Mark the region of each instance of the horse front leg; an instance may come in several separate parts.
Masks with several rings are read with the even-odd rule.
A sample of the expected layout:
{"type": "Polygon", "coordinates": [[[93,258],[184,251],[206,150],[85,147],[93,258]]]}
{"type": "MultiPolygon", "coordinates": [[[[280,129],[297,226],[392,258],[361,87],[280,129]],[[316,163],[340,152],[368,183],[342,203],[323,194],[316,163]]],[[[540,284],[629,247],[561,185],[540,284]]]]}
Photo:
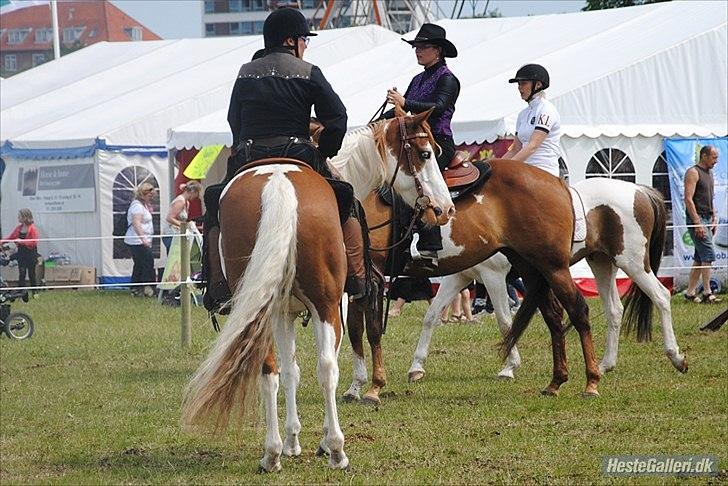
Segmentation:
{"type": "Polygon", "coordinates": [[[350,342],[352,346],[353,372],[352,383],[348,390],[344,393],[343,398],[344,402],[359,401],[361,398],[360,394],[363,387],[368,381],[367,371],[363,348],[364,318],[364,307],[353,302],[349,304],[348,310],[347,325],[350,342]]]}
{"type": "Polygon", "coordinates": [[[362,398],[363,403],[374,405],[378,405],[381,403],[380,394],[382,388],[386,386],[387,381],[385,368],[384,368],[381,342],[381,338],[383,334],[383,323],[379,316],[375,316],[373,320],[366,320],[367,338],[371,349],[372,357],[372,385],[362,398]]]}
{"type": "Polygon", "coordinates": [[[441,323],[441,316],[443,311],[460,291],[464,287],[471,281],[471,277],[459,273],[443,278],[437,293],[428,310],[424,319],[423,326],[415,352],[412,363],[408,372],[408,378],[410,382],[415,382],[420,380],[425,376],[424,363],[428,355],[429,347],[434,331],[441,323]]]}
{"type": "MultiPolygon", "coordinates": [[[[512,322],[509,303],[509,299],[506,285],[506,277],[510,269],[510,265],[505,257],[501,254],[497,254],[485,261],[477,267],[480,277],[481,282],[484,284],[493,304],[495,316],[500,330],[504,338],[510,329],[512,322]]],[[[521,364],[521,358],[516,346],[509,353],[504,367],[497,375],[498,379],[509,380],[514,379],[514,372],[521,364]]]]}

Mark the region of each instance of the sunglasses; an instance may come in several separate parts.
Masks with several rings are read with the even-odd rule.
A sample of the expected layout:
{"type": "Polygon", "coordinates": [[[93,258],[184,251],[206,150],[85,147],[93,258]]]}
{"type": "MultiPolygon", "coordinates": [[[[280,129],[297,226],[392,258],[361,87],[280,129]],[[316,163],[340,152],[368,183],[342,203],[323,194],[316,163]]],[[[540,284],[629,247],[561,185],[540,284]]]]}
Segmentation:
{"type": "Polygon", "coordinates": [[[412,45],[412,48],[416,50],[422,50],[432,48],[436,48],[437,46],[430,44],[414,44],[416,45],[412,45]]]}
{"type": "Polygon", "coordinates": [[[310,41],[310,37],[304,36],[298,38],[301,39],[304,41],[304,44],[307,48],[309,45],[310,41]]]}

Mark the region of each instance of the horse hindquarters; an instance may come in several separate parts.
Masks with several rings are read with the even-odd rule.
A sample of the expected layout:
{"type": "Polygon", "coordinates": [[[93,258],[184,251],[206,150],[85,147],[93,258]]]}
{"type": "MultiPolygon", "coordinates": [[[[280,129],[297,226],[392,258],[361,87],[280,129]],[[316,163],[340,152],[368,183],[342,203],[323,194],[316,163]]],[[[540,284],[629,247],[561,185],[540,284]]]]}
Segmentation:
{"type": "MultiPolygon", "coordinates": [[[[250,254],[249,259],[226,258],[226,274],[239,276],[233,298],[231,313],[224,328],[213,345],[212,350],[187,387],[182,420],[189,425],[205,421],[212,417],[218,429],[226,426],[233,408],[239,405],[241,417],[255,394],[261,370],[274,382],[270,389],[277,389],[277,371],[263,367],[264,361],[272,348],[273,324],[281,321],[288,310],[290,295],[296,268],[297,228],[297,201],[294,187],[283,173],[274,173],[265,184],[260,194],[261,212],[253,247],[234,247],[236,229],[240,230],[238,217],[242,191],[234,187],[235,181],[221,200],[222,249],[229,248],[239,254],[250,254]],[[248,261],[243,269],[242,261],[248,261]]],[[[261,464],[267,470],[280,468],[278,460],[282,445],[277,430],[268,434],[266,442],[266,455],[261,464]]],[[[267,416],[275,412],[275,402],[266,404],[267,416]]],[[[271,393],[265,393],[266,402],[272,400],[271,393]]],[[[270,416],[266,423],[273,424],[270,416]]]]}

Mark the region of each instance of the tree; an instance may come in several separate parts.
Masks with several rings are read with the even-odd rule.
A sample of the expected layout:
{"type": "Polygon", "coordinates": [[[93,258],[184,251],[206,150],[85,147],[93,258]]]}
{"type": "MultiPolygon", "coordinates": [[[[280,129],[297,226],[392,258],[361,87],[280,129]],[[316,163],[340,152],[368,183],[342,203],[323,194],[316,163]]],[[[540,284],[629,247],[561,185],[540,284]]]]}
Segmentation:
{"type": "Polygon", "coordinates": [[[582,9],[582,11],[590,11],[606,9],[625,7],[668,1],[671,0],[586,0],[586,4],[582,9]]]}

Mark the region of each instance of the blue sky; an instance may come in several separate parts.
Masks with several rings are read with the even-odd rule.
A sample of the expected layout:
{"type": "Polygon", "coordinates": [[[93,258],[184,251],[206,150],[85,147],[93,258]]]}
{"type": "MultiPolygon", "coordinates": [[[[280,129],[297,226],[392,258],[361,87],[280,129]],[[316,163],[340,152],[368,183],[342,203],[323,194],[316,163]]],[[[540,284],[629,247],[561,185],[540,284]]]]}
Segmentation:
{"type": "MultiPolygon", "coordinates": [[[[203,8],[201,0],[111,0],[115,5],[165,39],[192,37],[201,37],[202,33],[201,17],[203,8]]],[[[585,0],[491,0],[488,4],[488,10],[498,9],[503,16],[519,16],[576,12],[580,10],[585,4],[585,0]]],[[[450,15],[453,9],[454,0],[441,0],[439,3],[440,9],[450,15]]],[[[467,0],[462,11],[463,16],[470,16],[473,3],[467,0]]],[[[475,3],[475,12],[481,13],[486,4],[484,0],[480,0],[475,3]]]]}

